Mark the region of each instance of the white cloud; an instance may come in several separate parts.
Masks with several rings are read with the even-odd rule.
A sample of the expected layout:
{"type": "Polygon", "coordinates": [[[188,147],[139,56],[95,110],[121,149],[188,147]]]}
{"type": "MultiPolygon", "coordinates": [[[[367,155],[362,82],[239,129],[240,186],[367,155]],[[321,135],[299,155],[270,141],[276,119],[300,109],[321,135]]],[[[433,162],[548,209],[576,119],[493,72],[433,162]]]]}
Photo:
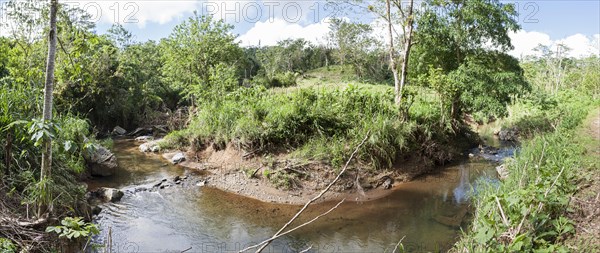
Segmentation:
{"type": "Polygon", "coordinates": [[[86,11],[92,16],[92,20],[97,22],[112,23],[135,23],[140,27],[144,27],[150,22],[160,24],[165,24],[176,18],[180,18],[187,14],[191,13],[198,8],[198,2],[194,1],[140,1],[118,0],[112,1],[64,1],[62,3],[72,7],[78,7],[86,11]]]}
{"type": "Polygon", "coordinates": [[[541,53],[533,50],[540,44],[547,46],[552,46],[553,42],[550,38],[550,36],[544,33],[538,32],[533,31],[529,32],[522,30],[513,33],[509,33],[514,49],[508,53],[516,57],[535,56],[541,56],[541,53]]]}
{"type": "Polygon", "coordinates": [[[103,1],[66,0],[62,3],[72,6],[76,6],[85,10],[92,15],[94,21],[106,23],[136,23],[140,27],[145,27],[147,23],[154,23],[163,24],[190,14],[194,11],[198,11],[202,15],[212,15],[218,19],[223,19],[230,23],[248,22],[253,23],[268,19],[272,21],[276,19],[282,19],[292,23],[307,21],[309,17],[317,12],[315,8],[320,7],[313,1],[304,0],[295,2],[276,0],[253,1],[243,0],[200,0],[196,1],[188,0],[166,0],[140,1],[123,0],[103,1]]]}
{"type": "Polygon", "coordinates": [[[269,46],[274,45],[279,41],[287,39],[292,39],[303,38],[315,44],[325,44],[325,37],[330,30],[329,27],[328,18],[318,23],[302,26],[296,23],[289,23],[282,19],[276,18],[272,21],[257,22],[250,30],[238,38],[243,46],[258,45],[259,43],[264,46],[269,46]]]}
{"type": "Polygon", "coordinates": [[[548,34],[534,31],[529,32],[522,30],[517,32],[508,34],[511,38],[514,49],[508,53],[519,58],[529,56],[540,56],[541,52],[533,51],[540,44],[549,47],[554,50],[558,44],[562,44],[570,49],[566,56],[578,58],[594,55],[599,55],[600,41],[600,34],[596,34],[591,37],[578,33],[558,40],[552,40],[548,34]]]}
{"type": "MultiPolygon", "coordinates": [[[[574,57],[579,58],[589,56],[594,54],[597,55],[599,54],[598,49],[594,47],[594,39],[589,37],[582,34],[576,34],[557,41],[555,44],[562,44],[566,46],[566,47],[570,49],[568,54],[570,57],[574,57]]],[[[596,37],[600,36],[597,34],[593,36],[596,37]]]]}

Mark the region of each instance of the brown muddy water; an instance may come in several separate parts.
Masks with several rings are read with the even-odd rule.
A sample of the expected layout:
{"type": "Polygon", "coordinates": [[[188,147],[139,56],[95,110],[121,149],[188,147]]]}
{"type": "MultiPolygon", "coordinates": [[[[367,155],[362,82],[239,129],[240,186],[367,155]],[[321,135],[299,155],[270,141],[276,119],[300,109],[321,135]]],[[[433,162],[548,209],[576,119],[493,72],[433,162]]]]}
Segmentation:
{"type": "MultiPolygon", "coordinates": [[[[115,176],[89,182],[91,188],[103,186],[124,189],[126,193],[120,202],[103,205],[103,211],[94,219],[103,232],[93,240],[101,245],[108,239],[108,230],[112,231],[112,252],[235,252],[247,246],[260,242],[275,233],[301,207],[289,205],[265,203],[208,187],[195,186],[177,186],[156,191],[137,191],[131,190],[141,185],[150,186],[161,179],[192,174],[196,177],[202,177],[201,173],[169,165],[158,156],[143,154],[137,151],[137,147],[133,141],[115,140],[114,151],[118,157],[119,169],[115,176]]],[[[464,206],[478,179],[495,180],[495,164],[484,161],[475,162],[466,161],[460,164],[442,168],[438,173],[425,176],[397,187],[386,197],[367,202],[346,202],[333,212],[307,227],[275,241],[264,252],[297,252],[312,246],[310,252],[392,252],[397,242],[402,238],[404,247],[409,252],[444,252],[458,239],[461,227],[450,227],[437,222],[434,217],[455,215],[464,206]]],[[[335,203],[322,203],[309,208],[297,225],[331,208],[335,203]]],[[[462,225],[463,230],[469,224],[466,220],[462,225]]]]}

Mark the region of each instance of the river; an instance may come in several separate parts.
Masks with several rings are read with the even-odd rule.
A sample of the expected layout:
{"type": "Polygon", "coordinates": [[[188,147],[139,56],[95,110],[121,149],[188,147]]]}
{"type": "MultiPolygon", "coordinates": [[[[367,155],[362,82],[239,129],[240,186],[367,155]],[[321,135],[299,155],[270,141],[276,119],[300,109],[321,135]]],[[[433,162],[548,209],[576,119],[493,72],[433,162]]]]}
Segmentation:
{"type": "MultiPolygon", "coordinates": [[[[260,242],[275,233],[301,207],[290,205],[265,203],[205,186],[177,186],[154,191],[133,191],[135,187],[151,185],[164,178],[179,176],[202,177],[202,173],[167,164],[158,155],[138,153],[136,144],[129,140],[116,140],[113,151],[118,157],[119,169],[113,176],[89,182],[89,187],[112,187],[124,189],[125,195],[119,202],[105,204],[102,211],[94,220],[101,228],[101,235],[94,238],[95,243],[103,244],[110,236],[113,252],[236,252],[242,248],[260,242]]],[[[494,163],[479,160],[464,162],[442,168],[436,173],[424,176],[394,188],[390,194],[382,198],[366,202],[346,202],[331,213],[312,224],[274,242],[264,252],[297,252],[312,246],[310,252],[392,252],[394,247],[401,238],[405,249],[409,252],[433,252],[446,251],[458,238],[461,228],[466,229],[467,221],[459,227],[446,226],[436,221],[435,217],[452,217],[464,209],[477,179],[495,179],[494,163]]],[[[299,222],[305,221],[332,207],[336,203],[322,203],[310,207],[299,222]]]]}

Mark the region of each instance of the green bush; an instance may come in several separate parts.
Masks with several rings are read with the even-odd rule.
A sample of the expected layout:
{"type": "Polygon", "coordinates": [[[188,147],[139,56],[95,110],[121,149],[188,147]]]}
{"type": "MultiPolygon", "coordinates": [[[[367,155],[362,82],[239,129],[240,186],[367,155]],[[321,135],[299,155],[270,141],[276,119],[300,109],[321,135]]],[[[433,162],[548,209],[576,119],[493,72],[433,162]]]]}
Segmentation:
{"type": "Polygon", "coordinates": [[[19,85],[9,81],[0,84],[0,144],[0,157],[3,162],[0,165],[1,183],[15,192],[15,196],[24,204],[29,204],[33,206],[41,201],[46,202],[53,201],[55,212],[79,212],[78,207],[73,204],[83,200],[86,188],[77,183],[78,174],[84,171],[85,167],[83,152],[87,152],[94,140],[89,138],[90,130],[89,122],[70,115],[56,115],[52,122],[43,122],[35,118],[41,116],[41,101],[42,93],[40,89],[36,89],[29,86],[19,85]],[[40,181],[39,176],[41,153],[40,141],[51,136],[53,140],[53,168],[51,180],[40,181]]]}
{"type": "Polygon", "coordinates": [[[0,253],[12,253],[17,252],[17,248],[11,240],[5,238],[1,238],[0,236],[0,253]]]}

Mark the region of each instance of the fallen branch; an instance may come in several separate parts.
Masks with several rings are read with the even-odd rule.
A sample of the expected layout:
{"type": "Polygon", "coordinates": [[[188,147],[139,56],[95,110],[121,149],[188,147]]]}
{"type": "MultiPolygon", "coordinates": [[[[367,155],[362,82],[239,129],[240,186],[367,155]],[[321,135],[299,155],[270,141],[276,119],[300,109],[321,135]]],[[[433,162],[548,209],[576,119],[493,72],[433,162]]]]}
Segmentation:
{"type": "Polygon", "coordinates": [[[274,240],[282,235],[286,234],[302,226],[306,225],[337,208],[344,200],[340,202],[330,210],[323,214],[318,216],[312,220],[282,234],[282,232],[296,220],[307,208],[311,204],[322,197],[325,193],[329,191],[332,186],[337,182],[346,171],[350,163],[361,147],[366,141],[370,135],[370,131],[369,131],[359,145],[355,149],[341,171],[338,174],[334,180],[330,182],[324,190],[323,190],[316,196],[307,202],[292,218],[270,238],[256,245],[251,246],[239,251],[240,253],[258,247],[262,245],[256,252],[260,252],[270,244],[270,242],[274,240]]]}

